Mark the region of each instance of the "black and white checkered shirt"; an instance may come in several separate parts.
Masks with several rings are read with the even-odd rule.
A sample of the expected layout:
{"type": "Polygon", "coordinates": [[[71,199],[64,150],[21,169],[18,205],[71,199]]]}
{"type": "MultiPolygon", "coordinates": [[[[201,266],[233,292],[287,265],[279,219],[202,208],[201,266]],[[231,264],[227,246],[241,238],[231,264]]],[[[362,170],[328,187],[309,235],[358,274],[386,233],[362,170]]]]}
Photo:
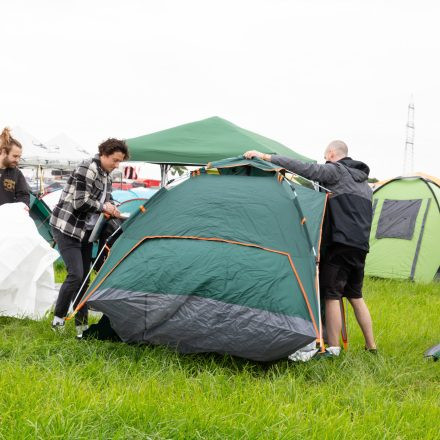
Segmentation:
{"type": "Polygon", "coordinates": [[[101,168],[99,155],[95,155],[94,157],[83,161],[71,174],[64,188],[60,199],[53,211],[50,220],[50,225],[67,235],[82,240],[86,231],[86,219],[89,213],[101,213],[105,202],[111,201],[111,189],[112,182],[108,173],[101,168]],[[100,202],[105,186],[107,180],[107,191],[104,203],[100,202]]]}

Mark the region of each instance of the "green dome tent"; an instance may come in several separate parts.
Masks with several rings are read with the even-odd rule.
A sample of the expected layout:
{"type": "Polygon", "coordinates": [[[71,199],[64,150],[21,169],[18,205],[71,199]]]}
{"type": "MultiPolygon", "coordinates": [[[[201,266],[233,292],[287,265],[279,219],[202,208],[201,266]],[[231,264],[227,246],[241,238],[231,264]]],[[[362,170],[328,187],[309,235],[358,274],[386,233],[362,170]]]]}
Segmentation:
{"type": "Polygon", "coordinates": [[[302,187],[285,180],[279,167],[257,159],[245,160],[240,157],[211,164],[220,174],[210,174],[200,170],[193,172],[192,177],[170,189],[162,188],[133,216],[123,224],[123,232],[113,246],[110,254],[79,307],[86,301],[93,308],[108,316],[112,327],[123,341],[168,345],[182,352],[211,352],[226,353],[260,361],[269,361],[284,357],[321,337],[319,289],[316,265],[326,200],[325,194],[302,187]]]}
{"type": "Polygon", "coordinates": [[[367,275],[385,278],[410,279],[419,282],[430,282],[435,278],[440,266],[440,187],[436,179],[421,174],[409,177],[398,177],[386,182],[375,190],[373,196],[373,220],[370,238],[370,251],[367,257],[365,271],[367,275]]]}

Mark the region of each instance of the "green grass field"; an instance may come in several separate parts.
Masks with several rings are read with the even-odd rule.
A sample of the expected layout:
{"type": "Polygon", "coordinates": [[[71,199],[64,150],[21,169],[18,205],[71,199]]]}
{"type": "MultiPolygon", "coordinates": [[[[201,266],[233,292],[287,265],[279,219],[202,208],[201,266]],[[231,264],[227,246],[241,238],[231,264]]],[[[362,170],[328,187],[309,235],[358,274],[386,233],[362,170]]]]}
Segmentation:
{"type": "Polygon", "coordinates": [[[164,347],[132,346],[126,344],[95,341],[76,341],[71,321],[64,335],[53,334],[49,320],[35,321],[0,317],[0,439],[310,439],[438,439],[440,435],[440,363],[423,359],[423,353],[429,346],[440,342],[440,284],[422,285],[366,279],[365,296],[372,313],[380,354],[376,356],[364,352],[362,337],[351,313],[349,317],[350,349],[338,359],[313,360],[305,364],[294,364],[284,360],[268,365],[220,355],[180,355],[164,347]]]}

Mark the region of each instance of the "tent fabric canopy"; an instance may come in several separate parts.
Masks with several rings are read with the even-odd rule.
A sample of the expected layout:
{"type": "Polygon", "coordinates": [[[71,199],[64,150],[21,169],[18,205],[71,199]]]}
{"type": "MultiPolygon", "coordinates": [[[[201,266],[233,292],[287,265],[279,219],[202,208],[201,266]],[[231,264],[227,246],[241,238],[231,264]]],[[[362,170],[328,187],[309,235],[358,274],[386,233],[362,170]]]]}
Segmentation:
{"type": "Polygon", "coordinates": [[[78,146],[74,145],[66,135],[60,135],[48,142],[51,143],[43,143],[20,127],[14,127],[12,130],[12,136],[21,143],[23,148],[23,152],[19,166],[31,167],[40,166],[48,168],[63,169],[73,169],[83,160],[89,157],[90,153],[78,146]]]}
{"type": "Polygon", "coordinates": [[[299,154],[278,142],[245,129],[219,117],[212,117],[204,120],[194,122],[135,138],[127,139],[131,160],[164,164],[185,165],[204,165],[211,161],[216,161],[227,158],[242,155],[245,151],[254,149],[266,153],[279,154],[294,159],[298,159],[314,163],[314,160],[299,154]]]}
{"type": "Polygon", "coordinates": [[[367,256],[365,271],[366,275],[387,278],[408,279],[418,282],[429,282],[434,279],[440,268],[440,249],[438,245],[440,241],[440,187],[436,182],[440,180],[431,176],[427,178],[423,175],[413,175],[388,180],[374,191],[373,198],[374,213],[370,238],[370,251],[367,256]]]}
{"type": "Polygon", "coordinates": [[[201,170],[175,187],[161,189],[123,224],[123,232],[113,246],[111,253],[87,292],[84,301],[109,317],[112,327],[123,341],[169,345],[182,352],[219,352],[262,361],[268,361],[284,357],[315,340],[320,334],[320,310],[318,294],[316,259],[319,247],[326,194],[288,183],[275,168],[269,173],[271,165],[257,160],[247,161],[233,159],[212,164],[221,174],[210,174],[201,170]],[[257,168],[261,174],[242,173],[237,170],[244,167],[257,168]],[[221,173],[236,168],[238,173],[221,173]]]}
{"type": "Polygon", "coordinates": [[[206,169],[210,169],[214,168],[218,170],[220,174],[235,174],[258,175],[265,175],[259,171],[268,172],[280,171],[284,169],[279,166],[257,158],[251,159],[245,159],[241,156],[237,156],[239,157],[224,159],[213,163],[209,162],[206,169]]]}
{"type": "Polygon", "coordinates": [[[419,171],[417,172],[411,173],[411,175],[405,176],[399,176],[391,179],[387,179],[373,183],[371,187],[375,190],[391,181],[402,179],[406,179],[411,178],[413,179],[418,178],[423,178],[424,180],[428,182],[429,181],[435,184],[436,184],[436,186],[440,187],[440,178],[430,175],[419,171]]]}
{"type": "Polygon", "coordinates": [[[53,247],[55,246],[54,240],[49,222],[51,214],[51,210],[47,204],[42,200],[36,197],[30,192],[30,208],[29,215],[33,220],[36,226],[38,231],[43,238],[53,247]]]}

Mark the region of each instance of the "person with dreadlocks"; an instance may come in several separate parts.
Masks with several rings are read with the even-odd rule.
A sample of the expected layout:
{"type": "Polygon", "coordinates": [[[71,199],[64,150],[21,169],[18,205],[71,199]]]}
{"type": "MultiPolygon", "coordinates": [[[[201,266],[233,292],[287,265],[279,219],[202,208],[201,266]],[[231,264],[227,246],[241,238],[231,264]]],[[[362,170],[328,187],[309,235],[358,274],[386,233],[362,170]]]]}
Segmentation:
{"type": "Polygon", "coordinates": [[[30,201],[29,187],[22,173],[17,167],[22,154],[22,146],[19,141],[18,141],[12,137],[9,128],[4,128],[0,136],[0,205],[7,203],[13,203],[22,202],[29,207],[30,201]]]}

